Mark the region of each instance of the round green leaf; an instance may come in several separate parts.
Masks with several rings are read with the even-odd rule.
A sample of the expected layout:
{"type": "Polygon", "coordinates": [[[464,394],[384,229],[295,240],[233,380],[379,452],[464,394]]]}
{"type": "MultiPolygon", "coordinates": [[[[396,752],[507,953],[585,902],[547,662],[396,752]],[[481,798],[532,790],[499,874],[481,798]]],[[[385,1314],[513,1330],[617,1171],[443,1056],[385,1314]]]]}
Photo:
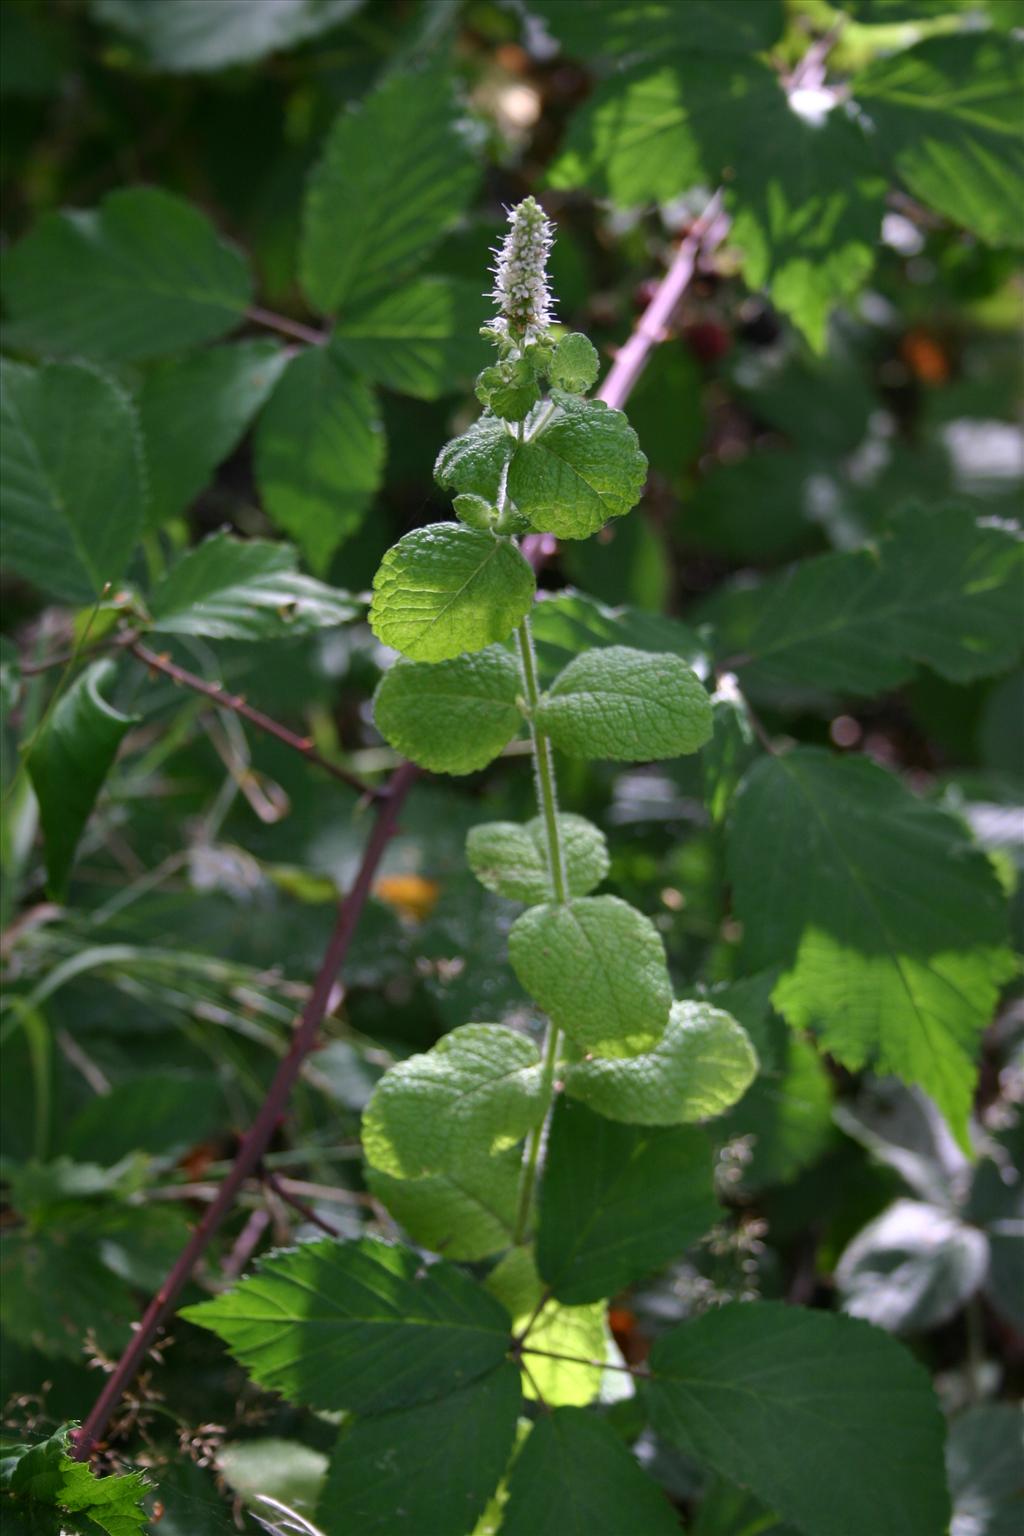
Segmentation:
{"type": "Polygon", "coordinates": [[[370,623],[376,638],[414,660],[438,662],[506,640],[528,611],[535,593],[535,578],[527,562],[512,543],[455,523],[441,523],[411,531],[386,553],[375,578],[370,623]]]}
{"type": "Polygon", "coordinates": [[[581,1048],[612,1057],[633,1056],[651,1048],[666,1028],[671,1002],[671,989],[662,941],[651,921],[619,898],[600,896],[532,907],[520,916],[509,934],[509,957],[518,979],[538,1004],[581,1048]]]}
{"type": "Polygon", "coordinates": [[[557,346],[549,370],[549,375],[553,385],[574,393],[585,393],[596,380],[599,369],[599,355],[589,339],[584,333],[574,332],[563,337],[557,346]]]}
{"type": "MultiPolygon", "coordinates": [[[[474,874],[486,888],[511,899],[533,904],[553,899],[554,892],[548,865],[545,821],[538,817],[525,824],[506,822],[485,823],[471,829],[466,844],[467,859],[474,874]]],[[[569,813],[557,815],[558,830],[569,893],[573,896],[585,896],[605,878],[610,865],[604,833],[585,818],[569,813]]]]}
{"type": "Polygon", "coordinates": [[[680,657],[670,653],[648,653],[617,645],[582,653],[566,667],[540,702],[536,718],[558,748],[576,757],[637,761],[667,758],[696,751],[710,739],[713,726],[712,701],[700,681],[680,657]]]}
{"type": "Polygon", "coordinates": [[[491,505],[497,502],[504,471],[514,447],[514,441],[503,421],[486,412],[462,435],[450,441],[441,450],[434,465],[434,476],[440,487],[459,493],[466,493],[481,497],[491,505]]]}
{"type": "Polygon", "coordinates": [[[428,770],[458,775],[486,767],[516,734],[523,720],[517,702],[521,680],[515,659],[500,646],[492,646],[476,653],[437,663],[397,662],[382,679],[374,697],[374,715],[377,728],[393,748],[428,770]]]}
{"type": "Polygon", "coordinates": [[[640,498],[647,472],[647,461],[625,416],[598,401],[585,401],[555,389],[551,397],[557,408],[548,424],[517,448],[509,469],[508,490],[519,511],[527,517],[534,528],[568,539],[583,539],[598,531],[609,519],[628,513],[640,498]]]}
{"type": "Polygon", "coordinates": [[[652,1052],[621,1060],[590,1059],[565,1068],[563,1075],[567,1092],[610,1119],[645,1125],[669,1125],[704,1120],[722,1113],[742,1097],[757,1073],[758,1059],[747,1033],[728,1013],[700,1002],[675,1002],[664,1034],[652,1052]]]}

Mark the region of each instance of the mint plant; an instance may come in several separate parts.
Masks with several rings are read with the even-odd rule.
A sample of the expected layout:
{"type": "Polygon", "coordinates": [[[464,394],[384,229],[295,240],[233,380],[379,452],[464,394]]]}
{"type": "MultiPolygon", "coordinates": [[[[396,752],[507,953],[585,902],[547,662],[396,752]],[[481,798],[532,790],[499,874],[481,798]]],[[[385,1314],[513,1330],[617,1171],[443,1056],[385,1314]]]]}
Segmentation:
{"type": "Polygon", "coordinates": [[[665,1334],[644,1366],[632,1371],[615,1349],[605,1321],[610,1299],[707,1233],[718,1217],[711,1147],[701,1125],[736,1104],[757,1074],[758,1054],[738,1020],[709,1002],[674,1000],[663,941],[649,917],[614,895],[594,894],[610,868],[604,836],[592,822],[559,806],[554,749],[584,759],[657,760],[699,751],[714,732],[712,698],[681,657],[614,645],[582,651],[544,686],[530,622],[536,581],[516,537],[534,532],[583,539],[636,504],[646,463],[624,414],[584,395],[597,376],[597,354],[584,336],[555,329],[546,266],[553,231],[533,197],[513,208],[494,272],[498,315],[486,327],[499,356],[476,380],[484,414],[438,455],[435,473],[460,519],[414,530],[383,556],[369,616],[376,637],[400,652],[373,700],[377,727],[394,748],[431,771],[465,775],[496,758],[525,725],[530,737],[538,815],[527,823],[481,822],[468,835],[468,863],[484,887],[525,905],[508,936],[509,964],[547,1022],[543,1040],[500,1023],[466,1022],[383,1074],[362,1116],[368,1186],[412,1243],[318,1241],[272,1256],[236,1288],[182,1314],[221,1337],[255,1382],[297,1404],[349,1414],[330,1463],[317,1518],[326,1531],[557,1532],[585,1511],[588,1531],[676,1531],[676,1517],[607,1425],[582,1408],[620,1374],[634,1377],[637,1409],[670,1445],[748,1488],[800,1532],[930,1534],[946,1521],[938,1412],[920,1368],[882,1333],[849,1319],[734,1302],[665,1334]],[[809,1434],[822,1478],[804,1476],[809,1434]]]}

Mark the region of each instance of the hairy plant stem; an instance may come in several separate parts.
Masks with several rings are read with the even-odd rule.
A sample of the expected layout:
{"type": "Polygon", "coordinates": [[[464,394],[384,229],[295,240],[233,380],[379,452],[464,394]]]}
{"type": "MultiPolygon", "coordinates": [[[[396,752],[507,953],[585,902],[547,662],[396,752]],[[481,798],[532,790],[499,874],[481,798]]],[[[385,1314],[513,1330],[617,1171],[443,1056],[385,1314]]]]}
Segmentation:
{"type": "MultiPolygon", "coordinates": [[[[558,827],[556,782],[550,740],[536,719],[539,700],[536,659],[528,614],[519,627],[517,634],[525,693],[530,712],[530,730],[533,749],[538,803],[544,822],[547,857],[555,900],[564,904],[568,899],[568,886],[558,827]]],[[[528,1227],[541,1149],[553,1104],[554,1073],[561,1045],[560,1030],[549,1020],[544,1048],[542,1075],[542,1100],[546,1106],[544,1116],[528,1137],[524,1155],[513,1243],[521,1243],[528,1227]]]]}

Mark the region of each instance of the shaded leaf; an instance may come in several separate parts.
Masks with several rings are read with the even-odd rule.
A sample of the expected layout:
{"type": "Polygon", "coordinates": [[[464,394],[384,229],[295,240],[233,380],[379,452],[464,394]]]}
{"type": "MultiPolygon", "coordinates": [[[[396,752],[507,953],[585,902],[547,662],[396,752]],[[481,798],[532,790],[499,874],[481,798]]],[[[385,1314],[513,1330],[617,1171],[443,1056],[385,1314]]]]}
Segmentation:
{"type": "Polygon", "coordinates": [[[888,1536],[931,1536],[947,1527],[949,1510],[942,1459],[943,1423],[926,1373],[898,1343],[862,1322],[774,1303],[729,1304],[683,1324],[657,1339],[650,1355],[651,1380],[641,1387],[656,1431],[673,1445],[749,1489],[806,1536],[864,1536],[865,1531],[885,1531],[888,1536]]]}
{"type": "Polygon", "coordinates": [[[576,1305],[610,1296],[679,1255],[713,1225],[720,1212],[713,1193],[711,1147],[701,1131],[688,1127],[648,1129],[611,1122],[581,1104],[559,1099],[554,1114],[541,1190],[537,1248],[537,1270],[559,1300],[576,1305]]]}
{"type": "Polygon", "coordinates": [[[211,4],[207,0],[93,0],[92,9],[97,18],[121,31],[137,43],[151,69],[174,73],[209,72],[251,62],[276,51],[293,47],[339,24],[359,9],[364,0],[224,0],[211,4]]]}
{"type": "Polygon", "coordinates": [[[108,703],[102,692],[116,676],[116,665],[111,660],[101,660],[84,670],[59,700],[34,743],[26,764],[39,805],[45,844],[48,888],[60,900],[66,894],[77,845],[124,737],[138,717],[123,716],[108,703]]]}
{"type": "Polygon", "coordinates": [[[427,275],[365,302],[342,315],[332,334],[331,349],[356,371],[389,388],[428,400],[451,392],[486,361],[487,348],[478,331],[487,317],[487,305],[477,282],[427,275]]]}
{"type": "Polygon", "coordinates": [[[419,265],[456,221],[480,174],[462,132],[447,72],[436,68],[416,74],[395,73],[357,107],[345,109],[337,118],[310,179],[306,198],[300,265],[303,287],[313,306],[326,314],[388,288],[419,265]]]}
{"type": "Polygon", "coordinates": [[[314,570],[324,572],[334,551],[357,531],[382,478],[385,444],[374,396],[366,382],[343,368],[326,347],[308,348],[292,357],[258,423],[255,438],[255,474],[266,509],[273,522],[296,540],[314,570]]]}
{"type": "Polygon", "coordinates": [[[226,532],[210,536],[179,559],[148,599],[153,630],[158,633],[197,635],[215,639],[258,641],[305,634],[350,621],[361,612],[361,606],[344,593],[299,572],[294,551],[288,545],[256,540],[241,540],[226,532]]]}
{"type": "Polygon", "coordinates": [[[205,216],[190,203],[162,189],[141,187],[111,192],[97,210],[47,213],[5,259],[4,290],[18,341],[43,352],[115,359],[152,358],[220,337],[240,324],[251,298],[251,281],[245,259],[235,247],[222,241],[205,216]]]}
{"type": "Polygon", "coordinates": [[[143,524],[146,490],[141,441],[134,407],[114,382],[92,368],[76,364],[48,364],[37,370],[2,360],[2,433],[0,437],[0,478],[5,526],[4,561],[45,593],[71,603],[93,603],[127,568],[143,524]]]}

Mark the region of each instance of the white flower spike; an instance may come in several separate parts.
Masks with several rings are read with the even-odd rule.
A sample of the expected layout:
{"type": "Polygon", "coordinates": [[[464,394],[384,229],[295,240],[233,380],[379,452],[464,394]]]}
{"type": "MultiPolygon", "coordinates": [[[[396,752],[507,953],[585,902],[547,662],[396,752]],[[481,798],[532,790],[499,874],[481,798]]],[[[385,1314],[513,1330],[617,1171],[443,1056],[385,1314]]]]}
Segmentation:
{"type": "Polygon", "coordinates": [[[535,341],[545,334],[553,319],[553,309],[546,268],[547,259],[554,240],[553,226],[534,197],[528,197],[509,212],[509,229],[500,249],[496,249],[495,282],[490,295],[498,305],[500,313],[490,328],[523,345],[535,341]]]}

